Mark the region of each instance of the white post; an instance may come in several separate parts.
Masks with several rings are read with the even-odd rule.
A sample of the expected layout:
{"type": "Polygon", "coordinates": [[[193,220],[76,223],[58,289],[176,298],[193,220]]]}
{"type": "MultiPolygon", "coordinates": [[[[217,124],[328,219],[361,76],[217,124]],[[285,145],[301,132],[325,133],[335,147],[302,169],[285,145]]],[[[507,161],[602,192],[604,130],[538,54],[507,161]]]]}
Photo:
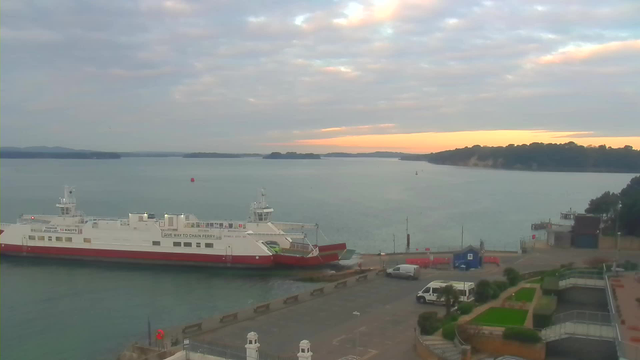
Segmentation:
{"type": "Polygon", "coordinates": [[[310,342],[306,340],[302,340],[304,341],[301,341],[299,347],[300,349],[298,354],[297,355],[299,360],[311,360],[313,354],[310,350],[310,342]]]}
{"type": "Polygon", "coordinates": [[[252,332],[247,335],[247,343],[245,346],[246,350],[247,360],[258,360],[259,358],[259,349],[260,345],[258,342],[258,337],[257,333],[253,332],[252,332]]]}

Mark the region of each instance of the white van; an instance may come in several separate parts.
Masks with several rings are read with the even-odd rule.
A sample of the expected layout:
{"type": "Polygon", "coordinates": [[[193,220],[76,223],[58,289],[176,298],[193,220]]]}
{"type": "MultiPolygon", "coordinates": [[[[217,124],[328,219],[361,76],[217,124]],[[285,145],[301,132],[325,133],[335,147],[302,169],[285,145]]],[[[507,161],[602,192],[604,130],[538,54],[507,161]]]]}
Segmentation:
{"type": "Polygon", "coordinates": [[[387,270],[386,275],[390,277],[404,278],[416,280],[420,277],[420,267],[416,265],[403,264],[387,270]]]}
{"type": "Polygon", "coordinates": [[[438,303],[442,304],[443,300],[438,298],[441,289],[448,285],[452,285],[458,292],[459,296],[459,301],[470,301],[474,300],[475,286],[474,282],[464,282],[444,280],[437,280],[430,283],[419,292],[416,296],[416,301],[420,303],[438,303]]]}

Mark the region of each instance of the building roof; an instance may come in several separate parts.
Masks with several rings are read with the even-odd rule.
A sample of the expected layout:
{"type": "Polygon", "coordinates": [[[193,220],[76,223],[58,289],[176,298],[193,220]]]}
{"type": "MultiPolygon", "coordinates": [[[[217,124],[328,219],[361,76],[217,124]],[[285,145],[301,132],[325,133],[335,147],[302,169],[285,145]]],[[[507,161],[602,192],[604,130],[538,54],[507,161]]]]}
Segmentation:
{"type": "Polygon", "coordinates": [[[459,254],[465,253],[469,251],[470,250],[480,253],[481,251],[480,249],[472,245],[470,245],[466,247],[453,253],[454,255],[459,254]]]}
{"type": "Polygon", "coordinates": [[[599,233],[600,229],[601,219],[599,216],[587,215],[577,215],[575,218],[573,227],[572,228],[572,232],[576,234],[595,234],[599,233]]]}

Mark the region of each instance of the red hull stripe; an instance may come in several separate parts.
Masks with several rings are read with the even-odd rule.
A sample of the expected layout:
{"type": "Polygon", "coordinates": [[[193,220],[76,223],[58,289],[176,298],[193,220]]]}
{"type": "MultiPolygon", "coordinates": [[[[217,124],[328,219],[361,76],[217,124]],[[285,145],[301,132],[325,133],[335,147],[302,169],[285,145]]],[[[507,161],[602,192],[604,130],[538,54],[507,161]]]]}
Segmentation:
{"type": "Polygon", "coordinates": [[[113,250],[72,248],[62,247],[30,246],[26,246],[6,244],[0,245],[0,253],[4,254],[50,256],[87,258],[116,259],[132,260],[173,262],[202,263],[212,263],[255,266],[272,266],[274,263],[272,256],[268,255],[258,256],[231,256],[217,255],[156,252],[113,250]]]}
{"type": "Polygon", "coordinates": [[[296,266],[314,266],[339,261],[339,255],[334,253],[331,254],[323,255],[313,257],[293,256],[278,254],[274,255],[274,262],[279,265],[296,266]]]}
{"type": "Polygon", "coordinates": [[[339,244],[335,244],[319,246],[318,249],[320,253],[330,252],[339,251],[343,251],[347,249],[347,247],[345,243],[341,243],[339,244]]]}

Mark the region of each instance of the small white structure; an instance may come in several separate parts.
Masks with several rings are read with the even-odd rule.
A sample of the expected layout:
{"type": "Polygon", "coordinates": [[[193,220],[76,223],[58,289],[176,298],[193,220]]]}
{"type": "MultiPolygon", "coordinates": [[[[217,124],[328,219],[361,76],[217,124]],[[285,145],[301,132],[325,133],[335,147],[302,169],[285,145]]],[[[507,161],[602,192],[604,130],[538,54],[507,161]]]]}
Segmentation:
{"type": "Polygon", "coordinates": [[[246,351],[247,360],[258,360],[259,358],[259,349],[260,345],[258,342],[258,334],[255,332],[250,332],[247,336],[247,344],[245,345],[246,351]]]}
{"type": "Polygon", "coordinates": [[[298,354],[297,355],[299,360],[311,360],[313,354],[310,349],[310,342],[306,340],[302,340],[304,341],[301,341],[299,347],[300,349],[298,354]]]}

